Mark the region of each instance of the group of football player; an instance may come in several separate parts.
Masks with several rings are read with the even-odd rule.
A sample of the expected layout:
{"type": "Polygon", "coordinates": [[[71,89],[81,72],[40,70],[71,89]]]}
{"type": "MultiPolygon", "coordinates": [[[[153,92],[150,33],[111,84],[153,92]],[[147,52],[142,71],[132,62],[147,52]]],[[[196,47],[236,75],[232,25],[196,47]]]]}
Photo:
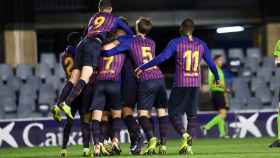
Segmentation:
{"type": "Polygon", "coordinates": [[[79,33],[70,33],[67,39],[69,45],[66,49],[63,55],[63,66],[68,79],[67,82],[61,92],[56,105],[52,109],[53,117],[57,122],[61,122],[61,111],[67,116],[67,120],[63,133],[63,142],[61,156],[67,156],[66,149],[75,113],[79,110],[84,149],[83,152],[84,156],[91,156],[89,145],[92,137],[94,143],[93,156],[110,155],[117,155],[121,153],[121,149],[119,143],[119,135],[124,123],[129,131],[131,143],[130,150],[131,154],[166,154],[167,150],[167,142],[168,128],[172,125],[181,137],[182,143],[178,150],[180,154],[192,154],[192,136],[196,125],[195,120],[199,98],[199,88],[201,84],[200,62],[204,59],[212,72],[215,84],[219,86],[219,75],[216,67],[212,60],[206,43],[192,35],[194,28],[194,22],[190,19],[185,19],[181,24],[179,29],[181,36],[171,40],[166,47],[159,55],[155,57],[155,52],[156,46],[154,41],[147,36],[152,29],[152,22],[149,18],[141,17],[136,21],[135,28],[136,32],[135,35],[128,25],[125,18],[120,18],[112,15],[112,5],[110,0],[100,0],[99,5],[99,12],[91,17],[87,30],[84,36],[80,36],[79,33]],[[173,87],[169,99],[167,97],[164,76],[157,65],[172,57],[175,56],[176,64],[173,87]],[[155,107],[158,124],[154,124],[151,118],[151,111],[155,107]],[[181,117],[186,113],[188,122],[186,130],[181,117]],[[146,147],[142,149],[144,136],[147,141],[146,147]],[[156,128],[159,132],[159,136],[155,135],[156,128]],[[133,116],[137,108],[137,117],[133,116]],[[141,129],[145,132],[142,137],[141,129]]]}

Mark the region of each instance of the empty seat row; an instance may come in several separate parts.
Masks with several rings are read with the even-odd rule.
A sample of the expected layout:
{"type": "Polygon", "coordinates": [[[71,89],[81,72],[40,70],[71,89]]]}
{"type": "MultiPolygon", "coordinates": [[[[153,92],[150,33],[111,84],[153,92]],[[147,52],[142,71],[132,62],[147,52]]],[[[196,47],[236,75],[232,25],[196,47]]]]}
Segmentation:
{"type": "MultiPolygon", "coordinates": [[[[229,48],[227,55],[228,53],[228,58],[231,59],[237,58],[242,60],[242,62],[245,58],[245,56],[242,49],[240,48],[231,48],[230,50],[229,48]]],[[[247,58],[249,58],[260,59],[262,56],[260,48],[247,48],[245,53],[247,58]]],[[[216,55],[218,54],[223,56],[225,60],[227,58],[226,53],[224,49],[211,49],[212,56],[216,55]]]]}
{"type": "MultiPolygon", "coordinates": [[[[63,69],[61,65],[56,63],[54,66],[53,71],[55,72],[52,72],[52,68],[48,65],[42,63],[35,66],[35,73],[34,71],[35,76],[37,76],[44,79],[50,76],[57,76],[61,78],[65,78],[64,70],[63,69]]],[[[29,76],[33,76],[33,65],[27,64],[20,64],[16,66],[15,72],[15,76],[16,76],[21,79],[25,79],[29,77],[29,76]]],[[[0,78],[4,80],[5,80],[11,76],[13,76],[13,70],[11,66],[6,64],[0,64],[0,78]]]]}

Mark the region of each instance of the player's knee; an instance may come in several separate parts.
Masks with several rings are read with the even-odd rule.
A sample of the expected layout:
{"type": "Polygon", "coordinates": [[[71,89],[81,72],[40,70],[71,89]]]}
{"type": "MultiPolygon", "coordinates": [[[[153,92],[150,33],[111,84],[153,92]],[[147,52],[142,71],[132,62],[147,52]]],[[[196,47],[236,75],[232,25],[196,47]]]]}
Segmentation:
{"type": "Polygon", "coordinates": [[[102,118],[101,120],[104,121],[108,121],[109,119],[109,112],[105,111],[103,111],[102,118]]]}
{"type": "Polygon", "coordinates": [[[94,110],[92,114],[92,120],[94,120],[101,121],[102,117],[102,111],[100,110],[94,110]]]}
{"type": "Polygon", "coordinates": [[[93,68],[90,66],[83,66],[81,75],[80,79],[86,82],[87,83],[88,83],[93,72],[93,68]]]}
{"type": "Polygon", "coordinates": [[[138,113],[139,117],[150,117],[149,112],[148,110],[139,110],[138,113]]]}
{"type": "Polygon", "coordinates": [[[69,80],[74,86],[78,81],[80,77],[81,73],[80,75],[80,70],[76,69],[74,69],[71,74],[71,76],[69,80]]]}
{"type": "Polygon", "coordinates": [[[122,110],[123,117],[125,117],[133,115],[133,109],[129,107],[123,107],[122,110]]]}
{"type": "Polygon", "coordinates": [[[157,116],[159,117],[163,117],[168,115],[167,112],[168,111],[164,108],[160,108],[158,109],[157,110],[157,116]]]}
{"type": "Polygon", "coordinates": [[[122,114],[122,110],[112,110],[112,118],[121,118],[122,114]]]}
{"type": "Polygon", "coordinates": [[[81,119],[83,123],[88,123],[88,125],[91,121],[91,116],[92,118],[91,114],[92,115],[90,112],[88,113],[83,114],[82,119],[81,119]]]}

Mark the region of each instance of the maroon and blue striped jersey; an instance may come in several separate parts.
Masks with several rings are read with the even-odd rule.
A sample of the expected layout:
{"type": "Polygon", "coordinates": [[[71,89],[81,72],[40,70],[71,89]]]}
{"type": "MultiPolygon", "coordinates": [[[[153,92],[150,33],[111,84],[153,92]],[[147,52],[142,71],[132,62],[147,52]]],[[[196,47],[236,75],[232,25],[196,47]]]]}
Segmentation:
{"type": "MultiPolygon", "coordinates": [[[[120,43],[118,46],[110,50],[106,51],[105,52],[106,55],[110,56],[115,55],[121,53],[125,51],[129,53],[129,54],[133,60],[135,68],[150,61],[155,57],[155,49],[156,45],[154,41],[151,39],[146,37],[138,36],[133,37],[129,36],[123,36],[117,39],[120,43]],[[128,51],[125,50],[130,50],[128,51]]],[[[139,80],[149,80],[162,79],[163,75],[161,71],[158,66],[154,66],[144,71],[139,78],[139,80]]]]}
{"type": "Polygon", "coordinates": [[[112,32],[113,32],[118,28],[122,29],[129,35],[133,35],[133,31],[131,30],[127,24],[117,17],[113,16],[111,13],[99,12],[92,16],[89,22],[88,27],[87,36],[90,37],[98,37],[102,39],[100,40],[104,40],[106,37],[107,33],[112,32]]]}
{"type": "Polygon", "coordinates": [[[68,80],[71,76],[71,74],[74,67],[74,61],[76,54],[76,48],[70,45],[68,46],[67,46],[61,57],[62,64],[65,74],[68,80]]]}
{"type": "Polygon", "coordinates": [[[125,59],[125,55],[123,54],[118,54],[120,55],[110,56],[102,56],[99,58],[98,71],[97,79],[100,80],[114,80],[116,81],[121,79],[121,72],[125,59]]]}
{"type": "Polygon", "coordinates": [[[175,55],[176,61],[176,66],[175,77],[173,87],[201,87],[201,79],[200,64],[203,58],[210,68],[218,82],[219,78],[218,73],[216,67],[212,61],[208,48],[205,42],[195,37],[190,40],[187,36],[183,36],[178,38],[171,40],[168,45],[163,51],[163,52],[151,61],[139,67],[140,69],[144,70],[159,64],[166,60],[175,55]]]}

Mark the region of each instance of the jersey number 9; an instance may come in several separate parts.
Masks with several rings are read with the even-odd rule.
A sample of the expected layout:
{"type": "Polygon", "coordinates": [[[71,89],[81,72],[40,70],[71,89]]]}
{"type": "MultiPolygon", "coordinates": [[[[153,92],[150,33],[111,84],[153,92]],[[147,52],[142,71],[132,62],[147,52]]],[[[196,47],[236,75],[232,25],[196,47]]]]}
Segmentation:
{"type": "Polygon", "coordinates": [[[97,17],[94,21],[94,28],[95,30],[102,26],[103,25],[105,21],[105,17],[101,16],[97,17]]]}

